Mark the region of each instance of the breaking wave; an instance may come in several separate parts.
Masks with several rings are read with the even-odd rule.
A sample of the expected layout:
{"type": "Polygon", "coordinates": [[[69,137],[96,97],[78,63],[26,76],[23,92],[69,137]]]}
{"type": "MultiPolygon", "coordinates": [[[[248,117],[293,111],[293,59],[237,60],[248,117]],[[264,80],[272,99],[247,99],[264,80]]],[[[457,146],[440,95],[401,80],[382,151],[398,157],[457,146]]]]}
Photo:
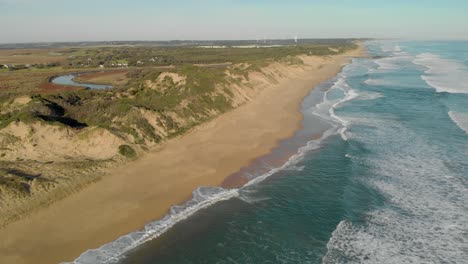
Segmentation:
{"type": "Polygon", "coordinates": [[[125,235],[114,241],[104,245],[97,249],[93,249],[86,251],[70,264],[85,264],[108,263],[114,263],[118,262],[124,253],[146,242],[159,236],[181,221],[189,217],[199,210],[210,206],[220,201],[227,200],[239,196],[239,190],[235,189],[227,190],[220,187],[198,187],[193,193],[193,198],[187,202],[181,205],[172,206],[169,213],[160,220],[149,223],[141,230],[125,235]]]}
{"type": "Polygon", "coordinates": [[[456,125],[466,133],[468,134],[468,113],[462,113],[451,111],[448,112],[449,116],[456,125]]]}
{"type": "Polygon", "coordinates": [[[381,176],[366,179],[367,184],[373,186],[387,197],[387,206],[367,213],[364,224],[357,224],[344,220],[338,225],[327,245],[328,251],[323,259],[324,263],[463,263],[466,256],[466,226],[468,226],[468,212],[464,203],[466,190],[463,186],[462,180],[458,175],[451,173],[444,163],[437,156],[437,149],[414,134],[395,123],[390,124],[371,124],[380,127],[387,125],[393,127],[395,137],[388,133],[381,135],[364,135],[357,139],[374,150],[373,153],[381,153],[376,157],[361,159],[360,162],[364,162],[370,166],[376,175],[381,176]],[[385,136],[389,142],[384,145],[380,144],[381,136],[385,136]],[[393,144],[391,148],[386,144],[393,144]]]}
{"type": "Polygon", "coordinates": [[[405,65],[407,61],[411,60],[413,57],[404,53],[399,52],[397,55],[392,56],[374,60],[374,63],[378,66],[376,69],[372,68],[368,69],[370,73],[383,73],[392,72],[400,69],[405,65]]]}
{"type": "MultiPolygon", "coordinates": [[[[321,259],[324,264],[348,263],[465,263],[467,256],[467,241],[468,211],[466,200],[466,145],[460,147],[451,141],[443,141],[448,147],[444,148],[432,141],[432,137],[422,136],[419,130],[414,129],[412,124],[386,111],[380,112],[373,111],[363,111],[355,116],[338,115],[344,123],[350,123],[357,126],[350,143],[365,148],[367,155],[346,154],[347,158],[367,168],[370,172],[358,179],[383,196],[386,202],[370,210],[359,220],[342,220],[332,234],[327,246],[327,254],[321,259]],[[450,155],[444,152],[449,151],[450,155]]],[[[468,75],[465,67],[454,61],[443,59],[438,55],[423,53],[411,62],[428,68],[422,78],[439,92],[460,93],[468,93],[468,75]]],[[[468,114],[450,111],[449,116],[461,129],[468,133],[468,114]]],[[[382,80],[371,76],[364,82],[368,85],[382,85],[382,80]]],[[[413,95],[416,105],[419,95],[407,93],[404,100],[413,95]]],[[[370,87],[382,91],[385,87],[370,87]]]]}
{"type": "Polygon", "coordinates": [[[438,55],[430,53],[422,53],[416,57],[413,61],[414,64],[423,66],[428,68],[421,77],[428,85],[436,89],[437,92],[460,93],[468,93],[468,69],[464,65],[452,60],[445,59],[438,55]]]}

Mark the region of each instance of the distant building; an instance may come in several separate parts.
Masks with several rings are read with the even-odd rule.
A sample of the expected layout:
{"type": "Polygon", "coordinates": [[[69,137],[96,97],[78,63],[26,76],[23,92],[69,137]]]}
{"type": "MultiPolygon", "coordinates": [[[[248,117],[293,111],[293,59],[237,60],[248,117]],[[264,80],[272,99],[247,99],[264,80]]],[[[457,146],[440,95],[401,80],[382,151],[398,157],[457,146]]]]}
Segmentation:
{"type": "Polygon", "coordinates": [[[199,48],[215,49],[222,49],[227,48],[227,46],[221,45],[213,45],[209,46],[199,46],[199,48]]]}

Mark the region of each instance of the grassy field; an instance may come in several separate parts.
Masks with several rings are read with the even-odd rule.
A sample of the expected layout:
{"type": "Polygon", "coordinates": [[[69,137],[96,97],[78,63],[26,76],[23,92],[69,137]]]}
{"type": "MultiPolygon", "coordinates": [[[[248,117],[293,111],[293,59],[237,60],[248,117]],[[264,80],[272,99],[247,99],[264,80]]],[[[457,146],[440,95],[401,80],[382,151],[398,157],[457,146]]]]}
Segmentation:
{"type": "Polygon", "coordinates": [[[87,48],[79,52],[75,51],[69,61],[73,67],[80,67],[104,65],[108,67],[120,63],[128,63],[129,66],[140,66],[144,65],[151,66],[171,65],[194,64],[209,64],[230,62],[232,63],[249,62],[267,59],[279,59],[286,56],[295,56],[300,54],[321,55],[327,55],[342,52],[348,45],[301,45],[299,46],[285,46],[269,48],[234,48],[230,47],[224,48],[177,47],[161,47],[157,48],[145,47],[113,47],[87,48]]]}
{"type": "Polygon", "coordinates": [[[67,58],[66,54],[63,54],[64,50],[60,49],[0,49],[0,64],[42,64],[58,62],[64,62],[67,58]]]}

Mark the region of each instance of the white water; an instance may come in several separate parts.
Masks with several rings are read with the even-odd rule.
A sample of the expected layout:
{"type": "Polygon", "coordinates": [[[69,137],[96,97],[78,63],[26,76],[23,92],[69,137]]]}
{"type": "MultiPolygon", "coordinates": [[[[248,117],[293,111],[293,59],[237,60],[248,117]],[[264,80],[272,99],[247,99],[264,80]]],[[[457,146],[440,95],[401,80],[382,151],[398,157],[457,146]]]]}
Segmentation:
{"type": "MultiPolygon", "coordinates": [[[[327,245],[328,250],[322,261],[327,264],[344,263],[465,263],[468,252],[468,216],[466,179],[453,171],[459,170],[466,162],[468,148],[453,155],[450,159],[444,160],[445,155],[439,147],[399,121],[399,118],[386,114],[378,114],[364,111],[355,116],[336,115],[345,125],[360,127],[360,133],[353,133],[352,143],[362,146],[373,155],[362,155],[356,156],[346,153],[346,157],[369,168],[370,172],[368,176],[361,179],[365,185],[371,186],[385,197],[385,206],[369,211],[360,224],[344,220],[339,223],[327,245]]],[[[417,58],[414,63],[432,67],[425,73],[439,84],[438,92],[462,93],[468,83],[460,73],[466,70],[454,67],[457,63],[426,54],[417,58]],[[452,75],[448,70],[458,72],[452,75]]],[[[468,126],[468,114],[450,111],[449,116],[460,128],[467,132],[468,126]]],[[[365,83],[369,85],[383,85],[380,79],[370,77],[365,83]]],[[[382,73],[382,61],[378,65],[380,71],[368,71],[372,73],[382,73]]],[[[384,64],[387,70],[396,68],[384,64]]]]}
{"type": "Polygon", "coordinates": [[[146,242],[159,236],[171,228],[177,223],[187,218],[200,210],[220,201],[227,200],[240,195],[237,189],[228,190],[218,187],[199,187],[193,193],[193,198],[184,204],[171,207],[170,213],[160,220],[147,224],[143,229],[123,236],[118,239],[99,248],[86,251],[70,264],[85,264],[108,263],[114,263],[118,262],[124,253],[146,242]]]}
{"type": "Polygon", "coordinates": [[[445,59],[437,55],[429,53],[424,53],[417,56],[413,61],[413,63],[428,68],[425,72],[421,77],[427,84],[436,89],[437,92],[462,93],[468,93],[468,68],[462,64],[451,60],[445,59]]]}
{"type": "Polygon", "coordinates": [[[387,57],[379,59],[374,60],[374,63],[378,65],[378,67],[369,69],[370,74],[371,73],[386,73],[398,70],[408,61],[414,58],[406,53],[398,52],[395,56],[387,57]]]}
{"type": "MultiPolygon", "coordinates": [[[[453,175],[444,162],[438,158],[438,149],[395,121],[377,120],[369,117],[359,119],[359,123],[378,128],[391,127],[388,131],[377,131],[373,133],[352,138],[363,144],[379,155],[363,158],[356,162],[368,164],[375,171],[372,175],[380,175],[367,178],[366,184],[373,186],[385,195],[388,204],[393,205],[369,212],[365,220],[366,224],[359,227],[347,221],[342,221],[333,233],[327,246],[328,250],[327,255],[322,259],[324,263],[465,263],[468,220],[468,211],[465,203],[467,192],[462,180],[453,175]],[[382,138],[386,141],[383,145],[382,138]]],[[[348,158],[355,159],[350,154],[348,158]]]]}
{"type": "Polygon", "coordinates": [[[451,111],[448,112],[449,116],[456,125],[468,134],[468,113],[462,113],[451,111]]]}

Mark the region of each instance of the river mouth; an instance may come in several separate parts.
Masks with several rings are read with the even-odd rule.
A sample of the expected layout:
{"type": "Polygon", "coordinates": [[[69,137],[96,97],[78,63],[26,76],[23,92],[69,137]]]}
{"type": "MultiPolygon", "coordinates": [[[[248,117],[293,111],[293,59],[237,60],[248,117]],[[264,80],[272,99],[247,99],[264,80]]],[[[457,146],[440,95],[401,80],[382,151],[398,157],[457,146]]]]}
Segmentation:
{"type": "Polygon", "coordinates": [[[52,83],[60,85],[69,86],[74,86],[85,87],[89,89],[97,89],[95,90],[110,89],[114,87],[112,85],[98,84],[97,84],[81,82],[76,82],[74,79],[80,75],[82,74],[66,74],[68,75],[63,75],[56,77],[54,77],[51,81],[52,83]]]}

